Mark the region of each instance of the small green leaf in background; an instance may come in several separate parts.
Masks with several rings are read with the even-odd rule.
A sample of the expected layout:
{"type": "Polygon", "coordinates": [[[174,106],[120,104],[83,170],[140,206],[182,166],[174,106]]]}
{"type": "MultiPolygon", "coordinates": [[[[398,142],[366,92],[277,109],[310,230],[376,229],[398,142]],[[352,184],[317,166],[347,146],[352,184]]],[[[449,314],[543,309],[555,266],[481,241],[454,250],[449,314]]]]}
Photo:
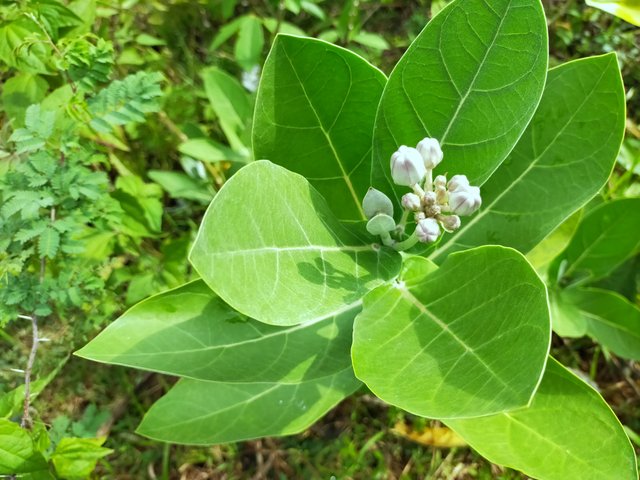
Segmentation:
{"type": "Polygon", "coordinates": [[[101,446],[107,438],[72,438],[66,437],[61,439],[51,457],[51,459],[59,476],[70,480],[86,478],[95,468],[97,461],[113,452],[112,450],[101,446]]]}
{"type": "Polygon", "coordinates": [[[36,472],[48,469],[47,464],[43,456],[35,448],[34,442],[27,430],[23,429],[17,424],[6,419],[0,419],[0,474],[12,474],[36,472]]]}
{"type": "Polygon", "coordinates": [[[486,417],[445,421],[476,450],[493,463],[517,469],[534,478],[546,480],[637,480],[636,455],[622,426],[610,408],[597,392],[553,359],[549,359],[541,384],[529,407],[486,417]]]}
{"type": "Polygon", "coordinates": [[[598,8],[604,11],[619,17],[626,21],[640,27],[640,0],[612,0],[608,1],[590,0],[586,0],[587,5],[598,8]]]}
{"type": "Polygon", "coordinates": [[[356,317],[352,352],[355,374],[381,399],[415,414],[432,418],[462,418],[489,414],[527,405],[539,383],[548,354],[551,330],[545,286],[522,255],[511,249],[493,246],[486,246],[452,255],[439,269],[421,278],[408,271],[412,279],[405,284],[384,285],[370,292],[364,299],[364,310],[356,317]]]}
{"type": "Polygon", "coordinates": [[[549,271],[549,279],[558,279],[561,286],[578,282],[593,281],[604,277],[615,269],[627,259],[636,254],[640,248],[640,198],[626,198],[605,203],[591,210],[583,219],[569,245],[553,262],[549,271]]]}
{"type": "Polygon", "coordinates": [[[233,77],[224,71],[216,67],[209,67],[200,72],[204,83],[205,91],[211,106],[220,121],[220,125],[231,147],[236,151],[241,152],[248,149],[247,145],[250,140],[249,130],[253,107],[250,97],[240,83],[233,77]]]}
{"type": "Polygon", "coordinates": [[[182,143],[178,146],[178,150],[183,154],[204,162],[211,163],[223,161],[229,161],[246,163],[247,158],[236,152],[226,146],[207,138],[193,138],[182,143]]]}
{"type": "Polygon", "coordinates": [[[269,382],[292,383],[323,377],[343,371],[351,366],[350,351],[354,310],[336,317],[292,327],[275,327],[246,318],[229,307],[206,286],[203,281],[199,280],[173,290],[152,297],[133,307],[76,354],[92,360],[150,370],[202,380],[226,382],[269,382]]]}
{"type": "Polygon", "coordinates": [[[389,191],[383,187],[389,177],[389,159],[400,144],[412,146],[426,136],[438,139],[442,146],[446,160],[436,173],[466,174],[473,185],[483,183],[500,164],[511,150],[534,114],[544,87],[548,59],[547,48],[547,27],[542,6],[538,0],[460,0],[450,4],[429,22],[397,64],[390,76],[377,112],[373,146],[375,172],[373,185],[389,194],[401,195],[400,189],[389,191]]]}
{"type": "Polygon", "coordinates": [[[239,26],[238,37],[235,44],[234,54],[237,61],[244,70],[249,70],[260,62],[262,51],[264,44],[264,36],[261,20],[252,15],[246,15],[239,26]]]}
{"type": "Polygon", "coordinates": [[[254,154],[257,159],[267,159],[306,177],[327,201],[330,207],[340,220],[365,220],[360,204],[371,184],[371,144],[375,111],[386,79],[380,71],[352,52],[315,39],[278,35],[265,64],[258,92],[253,137],[254,154]]]}
{"type": "Polygon", "coordinates": [[[358,235],[337,220],[324,200],[305,178],[267,161],[256,161],[245,166],[223,186],[206,212],[190,255],[191,262],[208,285],[233,308],[259,321],[275,325],[293,325],[332,316],[351,309],[360,304],[363,294],[394,277],[400,269],[400,255],[393,250],[375,245],[371,237],[358,235]]]}
{"type": "Polygon", "coordinates": [[[201,182],[181,172],[152,170],[147,172],[149,178],[158,184],[173,198],[179,198],[193,200],[202,203],[209,203],[213,196],[213,192],[201,182]]]}
{"type": "Polygon", "coordinates": [[[616,55],[608,54],[602,56],[576,60],[550,70],[542,99],[536,113],[514,149],[500,167],[481,188],[483,204],[479,212],[456,233],[442,240],[441,246],[431,257],[439,262],[451,251],[492,243],[513,247],[526,254],[565,219],[591,199],[605,185],[616,159],[625,130],[625,94],[616,55]]]}
{"type": "Polygon", "coordinates": [[[565,290],[564,295],[581,317],[586,333],[617,355],[633,360],[640,360],[640,309],[619,294],[605,290],[592,288],[576,288],[565,290]]]}
{"type": "Polygon", "coordinates": [[[205,382],[183,379],[150,408],[136,432],[154,439],[178,443],[206,445],[225,443],[270,436],[288,435],[302,432],[348,395],[352,393],[361,385],[350,368],[331,376],[291,384],[275,383],[227,383],[205,382]]]}
{"type": "Polygon", "coordinates": [[[2,104],[4,109],[12,123],[13,128],[24,126],[24,118],[26,109],[31,105],[39,103],[44,97],[49,87],[47,82],[41,76],[30,73],[20,73],[5,81],[2,90],[2,104]]]}

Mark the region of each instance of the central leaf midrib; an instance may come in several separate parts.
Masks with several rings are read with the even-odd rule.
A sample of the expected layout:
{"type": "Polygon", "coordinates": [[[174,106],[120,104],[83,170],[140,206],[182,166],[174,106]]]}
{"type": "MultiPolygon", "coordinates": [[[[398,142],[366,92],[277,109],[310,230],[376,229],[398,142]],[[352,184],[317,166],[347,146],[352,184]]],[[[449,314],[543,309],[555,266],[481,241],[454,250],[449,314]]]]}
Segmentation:
{"type": "Polygon", "coordinates": [[[328,132],[326,131],[318,113],[315,108],[297,71],[294,64],[288,54],[285,47],[282,45],[282,50],[295,76],[298,81],[310,108],[316,118],[320,130],[325,137],[340,170],[342,178],[344,181],[353,199],[362,220],[366,220],[366,218],[359,198],[351,181],[347,171],[341,161],[338,153],[328,132]]]}

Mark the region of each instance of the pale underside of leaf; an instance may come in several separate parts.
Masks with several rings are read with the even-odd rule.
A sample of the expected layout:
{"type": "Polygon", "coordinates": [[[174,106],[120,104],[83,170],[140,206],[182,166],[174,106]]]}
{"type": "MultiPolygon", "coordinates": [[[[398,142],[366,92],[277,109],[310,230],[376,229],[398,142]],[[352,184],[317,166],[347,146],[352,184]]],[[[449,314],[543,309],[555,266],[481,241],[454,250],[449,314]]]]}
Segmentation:
{"type": "Polygon", "coordinates": [[[229,307],[200,280],[148,299],[129,310],[75,355],[97,361],[150,370],[200,380],[236,383],[263,382],[296,383],[336,373],[350,366],[350,350],[353,319],[357,311],[348,311],[339,316],[289,327],[275,327],[246,318],[229,307]]]}
{"type": "Polygon", "coordinates": [[[412,281],[410,286],[399,284],[379,287],[365,297],[363,312],[356,317],[352,355],[356,375],[380,398],[415,414],[433,418],[457,418],[485,415],[528,404],[539,382],[547,357],[550,340],[550,324],[545,287],[522,256],[513,250],[500,247],[483,247],[454,255],[436,272],[427,274],[421,282],[412,281]]]}
{"type": "Polygon", "coordinates": [[[349,368],[334,375],[295,384],[265,383],[234,384],[196,381],[184,378],[167,394],[152,406],[139,427],[138,432],[150,438],[174,443],[207,445],[232,442],[268,436],[290,435],[303,431],[340,401],[358,388],[360,384],[349,368]]]}
{"type": "Polygon", "coordinates": [[[210,206],[201,225],[190,259],[207,284],[233,308],[262,322],[277,325],[290,325],[314,321],[343,313],[359,306],[364,293],[397,275],[401,265],[398,252],[370,243],[373,239],[354,228],[347,228],[335,218],[324,200],[304,178],[266,161],[257,161],[245,167],[225,184],[210,206]]]}

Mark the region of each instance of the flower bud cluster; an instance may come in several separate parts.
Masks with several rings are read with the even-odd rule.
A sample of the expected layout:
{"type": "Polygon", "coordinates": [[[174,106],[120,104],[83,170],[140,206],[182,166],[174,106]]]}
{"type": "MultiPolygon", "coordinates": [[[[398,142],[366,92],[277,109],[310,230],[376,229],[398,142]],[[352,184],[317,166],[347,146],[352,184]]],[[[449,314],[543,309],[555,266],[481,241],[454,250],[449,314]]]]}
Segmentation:
{"type": "Polygon", "coordinates": [[[413,213],[416,224],[415,234],[420,242],[433,243],[439,238],[441,231],[452,232],[461,226],[460,216],[472,215],[481,205],[480,189],[470,185],[466,175],[455,175],[447,182],[445,175],[439,175],[433,179],[432,172],[441,162],[444,156],[438,140],[431,138],[423,138],[414,149],[403,145],[392,155],[390,165],[393,180],[396,184],[411,187],[413,191],[402,196],[402,205],[405,210],[413,213]]]}
{"type": "Polygon", "coordinates": [[[445,175],[437,175],[434,180],[432,172],[441,162],[444,156],[438,140],[427,137],[420,141],[415,148],[402,145],[391,157],[390,168],[393,181],[398,185],[410,187],[413,191],[403,195],[401,202],[404,212],[399,225],[393,220],[393,204],[385,194],[373,188],[369,189],[363,200],[363,210],[368,220],[367,229],[372,235],[380,235],[384,244],[402,250],[409,248],[417,242],[432,243],[437,241],[443,231],[450,232],[457,230],[461,224],[460,216],[472,215],[481,205],[480,188],[471,185],[465,175],[455,175],[448,181],[445,175]],[[412,214],[416,225],[414,233],[407,239],[400,241],[393,239],[404,234],[407,218],[412,214]]]}

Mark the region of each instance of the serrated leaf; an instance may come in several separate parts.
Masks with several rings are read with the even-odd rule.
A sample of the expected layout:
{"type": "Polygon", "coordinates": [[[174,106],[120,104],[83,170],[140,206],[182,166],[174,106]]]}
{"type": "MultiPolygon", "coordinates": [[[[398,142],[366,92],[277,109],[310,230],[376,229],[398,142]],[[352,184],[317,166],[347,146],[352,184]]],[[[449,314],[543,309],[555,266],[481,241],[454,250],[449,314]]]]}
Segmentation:
{"type": "Polygon", "coordinates": [[[362,296],[369,290],[394,277],[400,269],[400,255],[396,252],[371,243],[372,237],[361,237],[343,225],[334,217],[325,201],[304,178],[267,161],[258,161],[245,166],[227,182],[214,199],[202,222],[189,258],[204,280],[223,300],[237,310],[259,321],[275,325],[290,325],[313,321],[347,311],[360,304],[362,296]]]}
{"type": "Polygon", "coordinates": [[[41,258],[46,257],[51,258],[55,257],[56,253],[57,253],[60,241],[60,234],[54,229],[48,226],[40,235],[38,241],[38,251],[41,258]]]}
{"type": "Polygon", "coordinates": [[[71,479],[78,479],[87,478],[95,468],[98,460],[112,453],[113,450],[101,447],[106,438],[77,438],[65,437],[60,440],[51,456],[51,459],[59,476],[71,479]]]}
{"type": "Polygon", "coordinates": [[[352,354],[355,373],[379,398],[415,414],[432,418],[463,418],[490,414],[527,405],[539,383],[549,351],[551,330],[545,286],[522,255],[513,250],[495,246],[489,246],[458,253],[449,257],[441,268],[432,273],[422,269],[420,274],[404,272],[412,280],[401,283],[380,286],[365,296],[363,312],[355,318],[352,354]]]}
{"type": "MultiPolygon", "coordinates": [[[[486,244],[498,244],[515,248],[525,254],[542,240],[568,216],[589,201],[605,185],[615,161],[625,130],[625,94],[615,53],[570,62],[550,70],[542,100],[531,122],[508,158],[481,188],[483,204],[479,212],[456,233],[443,239],[441,246],[430,258],[438,262],[453,251],[486,244]]],[[[449,164],[446,156],[444,164],[449,164]]]]}
{"type": "Polygon", "coordinates": [[[598,393],[554,360],[550,358],[542,381],[530,407],[487,417],[459,420],[449,420],[445,422],[482,455],[492,462],[519,470],[531,477],[546,480],[566,480],[570,479],[591,480],[637,480],[636,456],[622,426],[609,407],[598,393]]]}
{"type": "Polygon", "coordinates": [[[607,275],[626,260],[640,251],[640,237],[637,233],[640,229],[640,198],[626,198],[605,203],[590,211],[584,217],[571,241],[565,250],[553,261],[549,271],[549,278],[559,280],[559,285],[564,286],[579,282],[594,281],[607,275]]]}
{"type": "Polygon", "coordinates": [[[258,92],[253,130],[254,158],[268,159],[308,178],[311,183],[327,201],[340,220],[364,220],[361,202],[371,184],[371,152],[372,132],[376,106],[380,98],[385,81],[384,74],[354,53],[318,40],[278,34],[265,64],[258,92]]]}
{"type": "Polygon", "coordinates": [[[279,436],[299,433],[307,428],[345,397],[354,392],[360,385],[350,368],[336,375],[292,384],[270,383],[246,383],[242,384],[207,382],[183,379],[148,411],[136,432],[151,438],[176,443],[204,445],[226,443],[268,436],[279,436]]]}
{"type": "Polygon", "coordinates": [[[445,159],[435,173],[466,174],[474,185],[483,183],[507,156],[531,119],[541,97],[547,70],[547,27],[542,6],[538,0],[455,0],[431,20],[405,53],[394,69],[386,86],[378,109],[373,142],[374,186],[399,199],[405,191],[390,185],[389,158],[400,145],[414,146],[425,136],[440,140],[445,159]]]}
{"type": "Polygon", "coordinates": [[[351,365],[350,351],[352,324],[356,311],[352,310],[336,317],[292,327],[275,327],[247,318],[231,309],[200,280],[145,300],[128,311],[75,355],[97,361],[145,369],[202,380],[225,382],[266,382],[295,383],[341,372],[351,365]]]}

